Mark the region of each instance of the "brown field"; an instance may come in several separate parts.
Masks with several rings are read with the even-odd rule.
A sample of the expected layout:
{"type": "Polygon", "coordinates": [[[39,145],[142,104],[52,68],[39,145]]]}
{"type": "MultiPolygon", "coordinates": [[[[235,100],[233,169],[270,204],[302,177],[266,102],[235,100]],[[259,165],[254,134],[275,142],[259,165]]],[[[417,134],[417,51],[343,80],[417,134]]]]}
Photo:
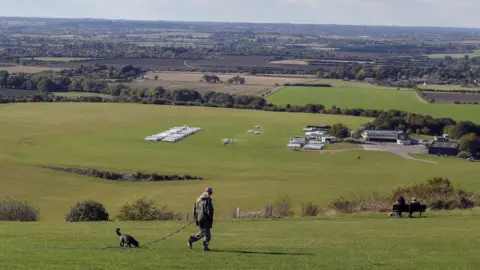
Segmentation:
{"type": "Polygon", "coordinates": [[[479,91],[480,93],[480,87],[464,87],[457,85],[441,85],[429,84],[425,86],[422,85],[418,87],[420,87],[420,89],[431,89],[440,90],[457,91],[461,91],[465,90],[470,91],[479,91]]]}
{"type": "Polygon", "coordinates": [[[288,83],[305,83],[313,80],[311,78],[307,78],[269,77],[265,77],[239,74],[220,74],[218,75],[222,81],[226,81],[230,78],[239,75],[246,79],[246,84],[242,85],[234,84],[218,83],[216,84],[201,82],[203,73],[193,72],[150,72],[144,77],[148,79],[138,79],[129,84],[127,84],[133,88],[154,88],[160,86],[170,90],[182,89],[183,88],[196,90],[202,92],[212,91],[230,93],[240,94],[259,95],[269,90],[276,88],[276,84],[281,85],[288,83]],[[160,78],[157,80],[153,80],[156,74],[160,78]]]}
{"type": "Polygon", "coordinates": [[[61,68],[42,67],[40,66],[2,66],[1,68],[0,66],[0,70],[5,70],[9,72],[10,73],[36,73],[49,70],[58,71],[63,69],[61,68]]]}
{"type": "Polygon", "coordinates": [[[454,104],[456,100],[462,103],[480,103],[480,94],[462,93],[453,93],[431,92],[423,92],[427,99],[431,99],[434,98],[436,104],[454,104]]]}

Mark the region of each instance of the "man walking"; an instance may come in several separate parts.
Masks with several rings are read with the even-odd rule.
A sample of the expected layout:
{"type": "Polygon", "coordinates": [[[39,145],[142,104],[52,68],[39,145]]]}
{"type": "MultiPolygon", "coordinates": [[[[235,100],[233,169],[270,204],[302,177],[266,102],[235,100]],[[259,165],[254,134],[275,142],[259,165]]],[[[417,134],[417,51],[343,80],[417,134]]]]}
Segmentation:
{"type": "Polygon", "coordinates": [[[211,230],[213,223],[214,209],[212,200],[211,196],[213,193],[213,189],[208,187],[207,187],[204,192],[197,200],[194,205],[194,219],[199,229],[198,233],[190,237],[188,241],[188,245],[191,249],[194,242],[199,241],[203,237],[205,237],[203,244],[204,251],[210,251],[209,247],[209,243],[211,239],[211,230]]]}

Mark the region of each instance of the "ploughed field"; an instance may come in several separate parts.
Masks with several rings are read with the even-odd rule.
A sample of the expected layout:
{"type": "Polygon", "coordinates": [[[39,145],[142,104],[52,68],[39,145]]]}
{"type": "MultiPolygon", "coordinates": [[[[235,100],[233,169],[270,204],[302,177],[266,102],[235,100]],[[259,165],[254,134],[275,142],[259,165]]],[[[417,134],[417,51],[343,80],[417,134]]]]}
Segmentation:
{"type": "Polygon", "coordinates": [[[480,106],[472,105],[442,104],[429,104],[423,101],[416,95],[415,91],[393,90],[389,91],[377,89],[350,87],[286,87],[267,98],[269,102],[280,105],[284,105],[288,104],[292,105],[321,104],[328,108],[335,106],[342,108],[382,109],[386,110],[393,109],[430,115],[434,117],[448,117],[457,120],[470,120],[480,124],[480,106]]]}
{"type": "Polygon", "coordinates": [[[434,92],[430,92],[424,91],[423,93],[426,97],[428,99],[435,99],[435,103],[446,104],[455,104],[455,102],[468,103],[480,103],[480,93],[478,94],[466,93],[450,93],[434,92]]]}

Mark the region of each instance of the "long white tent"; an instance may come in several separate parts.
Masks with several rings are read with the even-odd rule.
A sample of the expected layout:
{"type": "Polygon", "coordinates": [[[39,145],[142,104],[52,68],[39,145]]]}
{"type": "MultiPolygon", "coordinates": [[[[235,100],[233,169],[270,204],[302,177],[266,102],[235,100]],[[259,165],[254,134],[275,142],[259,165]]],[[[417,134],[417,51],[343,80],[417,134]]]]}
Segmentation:
{"type": "Polygon", "coordinates": [[[184,139],[202,130],[201,128],[197,127],[181,126],[183,127],[175,127],[171,128],[166,131],[160,133],[145,137],[145,141],[152,141],[159,142],[157,141],[166,142],[176,142],[180,140],[184,139]]]}

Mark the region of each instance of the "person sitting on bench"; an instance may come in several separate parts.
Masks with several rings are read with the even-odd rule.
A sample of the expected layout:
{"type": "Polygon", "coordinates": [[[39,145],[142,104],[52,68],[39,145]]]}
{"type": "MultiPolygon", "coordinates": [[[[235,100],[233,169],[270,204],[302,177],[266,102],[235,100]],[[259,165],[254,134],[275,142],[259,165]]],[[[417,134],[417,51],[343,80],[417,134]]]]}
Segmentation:
{"type": "Polygon", "coordinates": [[[420,207],[420,201],[419,201],[414,197],[413,197],[411,202],[409,204],[409,216],[407,217],[412,218],[412,215],[414,211],[420,207]]]}
{"type": "Polygon", "coordinates": [[[406,206],[406,204],[405,200],[403,196],[400,196],[397,201],[396,204],[397,208],[396,206],[396,214],[397,218],[401,218],[403,217],[402,214],[401,210],[406,206]]]}

